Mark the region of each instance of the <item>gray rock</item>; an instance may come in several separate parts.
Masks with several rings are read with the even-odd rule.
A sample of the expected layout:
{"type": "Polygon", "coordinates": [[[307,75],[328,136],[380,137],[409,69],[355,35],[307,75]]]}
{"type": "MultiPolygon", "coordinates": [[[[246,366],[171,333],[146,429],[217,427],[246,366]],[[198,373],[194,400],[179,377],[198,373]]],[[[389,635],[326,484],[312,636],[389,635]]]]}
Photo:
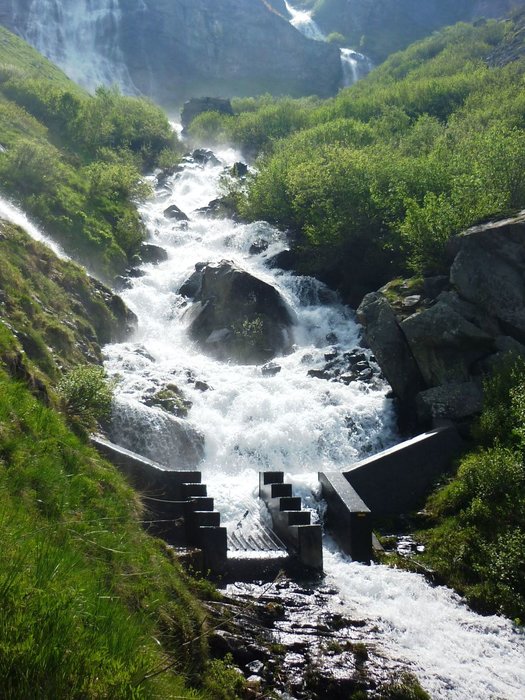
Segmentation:
{"type": "Polygon", "coordinates": [[[452,266],[450,276],[451,282],[462,298],[482,307],[485,313],[498,319],[504,331],[521,342],[525,341],[525,214],[515,218],[474,228],[455,238],[451,246],[458,250],[452,266]]]}
{"type": "Polygon", "coordinates": [[[394,313],[385,297],[379,293],[372,293],[365,296],[357,312],[358,321],[365,326],[367,340],[387,380],[390,384],[396,396],[403,401],[410,401],[424,386],[423,379],[404,335],[394,313]]]}
{"type": "Polygon", "coordinates": [[[166,208],[163,213],[166,218],[179,221],[188,221],[189,217],[178,207],[174,204],[166,208]]]}
{"type": "Polygon", "coordinates": [[[198,265],[196,271],[181,287],[180,292],[196,302],[187,312],[190,323],[190,334],[206,352],[221,360],[233,359],[242,363],[253,363],[266,362],[276,355],[289,352],[292,347],[292,327],[295,321],[294,315],[275,288],[238,267],[232,262],[224,260],[216,264],[198,265]]]}
{"type": "Polygon", "coordinates": [[[431,388],[419,393],[416,399],[416,408],[419,420],[423,423],[429,423],[443,419],[458,421],[473,417],[481,412],[483,405],[483,391],[480,383],[471,381],[460,383],[451,383],[431,388]]]}
{"type": "Polygon", "coordinates": [[[407,318],[401,324],[401,328],[407,340],[414,358],[427,386],[431,387],[450,382],[463,382],[468,381],[473,363],[494,351],[494,338],[467,320],[444,302],[439,302],[431,308],[407,318]]]}
{"type": "Polygon", "coordinates": [[[164,262],[168,259],[168,254],[165,249],[153,244],[145,243],[141,245],[140,251],[140,255],[141,259],[144,263],[149,263],[158,264],[164,262]]]}

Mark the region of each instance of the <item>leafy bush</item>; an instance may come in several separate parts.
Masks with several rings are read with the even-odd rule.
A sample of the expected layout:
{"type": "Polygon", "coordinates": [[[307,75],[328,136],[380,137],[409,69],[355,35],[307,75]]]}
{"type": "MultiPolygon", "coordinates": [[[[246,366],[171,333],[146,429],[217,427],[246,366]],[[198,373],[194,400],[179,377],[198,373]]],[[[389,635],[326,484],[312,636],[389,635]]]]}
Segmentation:
{"type": "Polygon", "coordinates": [[[523,621],[525,617],[525,445],[523,440],[525,421],[525,362],[520,360],[504,367],[487,382],[485,388],[485,407],[476,430],[477,439],[489,446],[468,455],[462,460],[456,477],[431,497],[427,506],[437,525],[423,535],[428,545],[426,559],[447,581],[466,594],[471,601],[484,610],[501,612],[523,621]]]}
{"type": "Polygon", "coordinates": [[[87,430],[94,430],[100,422],[110,417],[113,392],[113,385],[107,379],[103,368],[96,366],[80,366],[67,373],[59,383],[57,389],[66,412],[72,421],[79,424],[87,430]]]}

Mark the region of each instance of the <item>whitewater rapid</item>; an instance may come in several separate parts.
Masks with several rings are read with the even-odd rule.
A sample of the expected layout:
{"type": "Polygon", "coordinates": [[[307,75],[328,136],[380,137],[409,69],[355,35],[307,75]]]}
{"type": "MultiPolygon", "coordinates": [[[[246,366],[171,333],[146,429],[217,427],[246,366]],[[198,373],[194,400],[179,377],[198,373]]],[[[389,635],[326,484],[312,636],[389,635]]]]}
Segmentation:
{"type": "Polygon", "coordinates": [[[60,246],[51,237],[40,230],[19,207],[0,195],[0,218],[8,221],[22,228],[34,239],[45,244],[59,257],[63,259],[70,259],[60,246]]]}
{"type": "MultiPolygon", "coordinates": [[[[219,165],[190,163],[158,189],[156,197],[141,209],[152,242],[169,252],[166,263],[143,266],[143,273],[122,296],[139,317],[139,331],[133,342],[105,347],[107,370],[120,378],[116,411],[139,419],[155,457],[155,447],[167,427],[160,410],[144,407],[139,400],[171,382],[178,386],[193,404],[186,422],[204,436],[205,454],[199,467],[222,516],[222,523],[233,528],[257,493],[258,470],[283,470],[310,507],[322,513],[316,473],[326,469],[342,469],[354,460],[394,443],[397,438],[392,404],[386,397],[387,386],[381,382],[344,384],[308,377],[308,369],[322,367],[326,352],[350,350],[358,346],[360,333],[352,313],[316,281],[269,268],[266,261],[286,246],[282,233],[263,222],[247,225],[209,218],[194,211],[220,194],[219,180],[238,154],[224,152],[219,165]],[[178,293],[179,286],[190,276],[196,263],[229,259],[277,287],[297,315],[294,353],[276,360],[282,369],[275,377],[262,376],[260,367],[222,363],[205,356],[187,335],[186,302],[178,293]],[[169,222],[162,212],[174,203],[190,216],[190,222],[169,222]],[[251,255],[250,246],[263,238],[269,245],[266,251],[251,255]],[[206,392],[197,388],[196,381],[210,387],[206,392]]],[[[326,582],[339,591],[341,611],[369,619],[376,628],[376,643],[390,656],[409,665],[434,700],[522,700],[525,688],[525,639],[507,620],[497,617],[482,617],[469,610],[457,595],[443,587],[431,587],[422,577],[376,565],[368,567],[350,562],[327,537],[324,554],[326,582]]]]}

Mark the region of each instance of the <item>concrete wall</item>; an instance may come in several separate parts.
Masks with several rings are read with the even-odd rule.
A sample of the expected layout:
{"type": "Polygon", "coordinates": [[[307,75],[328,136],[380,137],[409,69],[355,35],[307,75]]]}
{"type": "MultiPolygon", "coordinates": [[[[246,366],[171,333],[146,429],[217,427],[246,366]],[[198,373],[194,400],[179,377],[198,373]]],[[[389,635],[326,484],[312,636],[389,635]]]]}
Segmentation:
{"type": "Polygon", "coordinates": [[[464,448],[464,444],[455,428],[451,426],[429,431],[365,460],[358,462],[343,472],[345,478],[370,509],[373,515],[390,516],[410,512],[422,507],[437,480],[452,467],[454,461],[461,453],[464,448]]]}

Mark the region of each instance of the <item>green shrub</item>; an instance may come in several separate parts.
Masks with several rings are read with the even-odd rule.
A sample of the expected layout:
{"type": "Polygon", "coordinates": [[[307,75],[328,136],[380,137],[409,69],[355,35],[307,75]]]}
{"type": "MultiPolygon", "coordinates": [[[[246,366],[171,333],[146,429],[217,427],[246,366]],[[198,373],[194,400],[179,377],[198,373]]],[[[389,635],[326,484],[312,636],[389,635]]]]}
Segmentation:
{"type": "Polygon", "coordinates": [[[68,372],[59,383],[57,389],[62,401],[65,410],[70,419],[87,430],[95,430],[100,421],[110,418],[113,393],[113,385],[107,379],[103,368],[96,366],[80,366],[68,372]]]}

